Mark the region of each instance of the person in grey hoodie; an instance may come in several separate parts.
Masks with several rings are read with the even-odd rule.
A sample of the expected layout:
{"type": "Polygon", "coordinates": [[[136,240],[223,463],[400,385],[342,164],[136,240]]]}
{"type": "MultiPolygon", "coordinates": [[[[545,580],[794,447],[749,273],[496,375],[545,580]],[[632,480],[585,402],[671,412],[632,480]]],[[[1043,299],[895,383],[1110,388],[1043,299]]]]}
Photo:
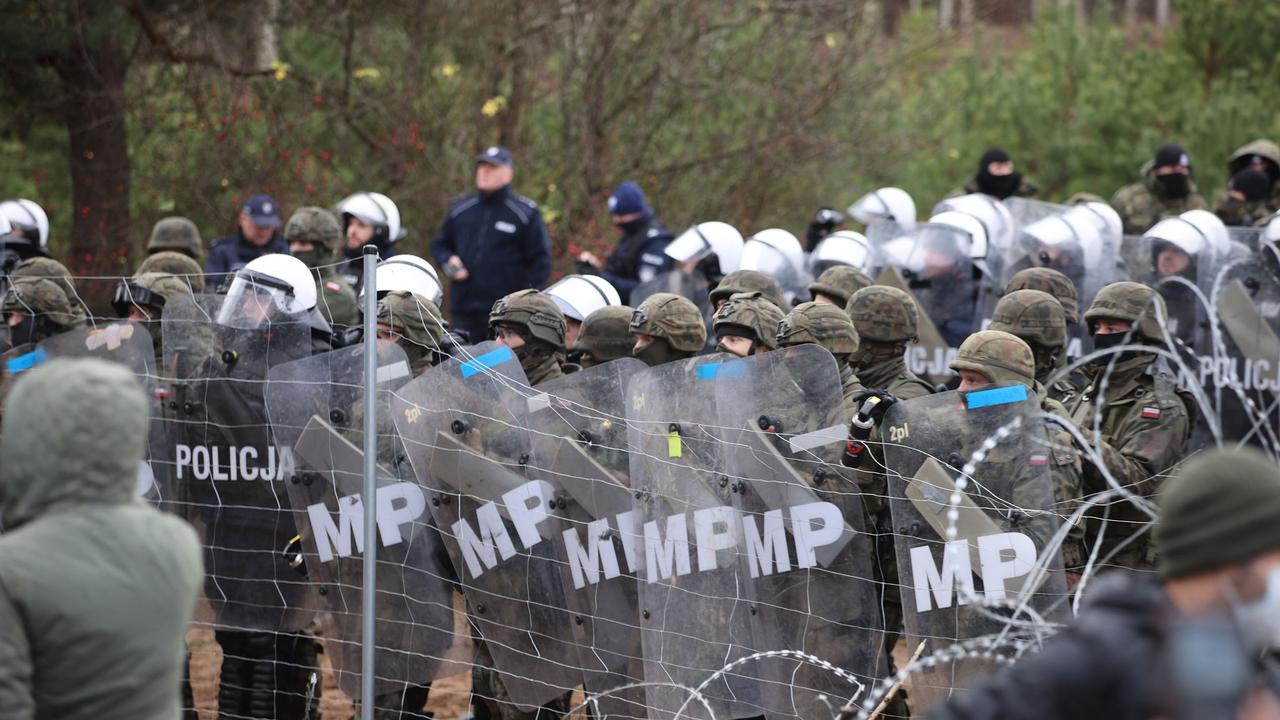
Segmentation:
{"type": "Polygon", "coordinates": [[[0,689],[0,716],[8,720],[162,720],[176,720],[180,715],[179,688],[184,658],[184,639],[202,577],[201,548],[192,527],[143,503],[135,489],[147,431],[148,409],[145,393],[125,367],[93,359],[54,359],[16,380],[0,428],[0,689]]]}

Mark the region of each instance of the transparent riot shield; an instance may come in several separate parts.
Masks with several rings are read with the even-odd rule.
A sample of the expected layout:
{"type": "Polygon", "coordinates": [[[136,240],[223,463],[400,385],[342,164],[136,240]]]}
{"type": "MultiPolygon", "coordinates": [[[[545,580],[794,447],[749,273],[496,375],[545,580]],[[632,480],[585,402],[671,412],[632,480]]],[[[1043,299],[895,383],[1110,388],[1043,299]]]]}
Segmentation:
{"type": "Polygon", "coordinates": [[[1069,206],[1057,203],[1052,203],[1023,197],[1011,196],[1001,201],[1008,210],[1014,225],[1015,233],[1034,223],[1049,217],[1060,215],[1068,210],[1069,206]]]}
{"type": "Polygon", "coordinates": [[[796,453],[790,444],[792,438],[835,425],[845,426],[837,365],[832,355],[812,343],[746,358],[716,383],[717,423],[724,434],[725,469],[732,489],[731,496],[742,520],[746,572],[740,582],[752,631],[752,649],[757,652],[796,651],[839,667],[841,674],[794,656],[759,657],[741,669],[758,677],[760,706],[769,718],[810,718],[834,716],[842,706],[865,695],[883,673],[883,637],[878,589],[872,573],[873,539],[864,532],[862,502],[851,472],[839,464],[839,443],[796,453]]]}
{"type": "Polygon", "coordinates": [[[634,375],[628,388],[627,415],[635,519],[632,534],[622,533],[624,547],[629,539],[636,568],[646,691],[650,718],[670,720],[677,715],[702,719],[755,717],[762,712],[756,670],[751,664],[729,666],[753,653],[748,599],[744,594],[742,520],[732,501],[739,485],[732,483],[723,465],[724,441],[716,424],[716,383],[744,369],[741,363],[716,355],[661,365],[634,375]]]}
{"type": "Polygon", "coordinates": [[[911,679],[912,709],[922,715],[994,669],[994,658],[1012,653],[1035,639],[1048,623],[1066,619],[1068,609],[1057,535],[1068,509],[1056,506],[1053,469],[1060,460],[1034,394],[1021,385],[966,393],[953,391],[900,402],[891,407],[879,426],[884,453],[908,652],[922,644],[925,658],[960,644],[973,652],[918,669],[911,679]]]}
{"type": "Polygon", "coordinates": [[[405,446],[405,453],[426,500],[468,602],[471,622],[481,635],[510,701],[531,710],[565,694],[581,682],[578,651],[561,573],[566,564],[562,534],[567,527],[556,509],[561,500],[552,485],[530,470],[528,399],[532,394],[516,356],[506,346],[486,343],[462,349],[457,359],[448,360],[402,387],[392,399],[392,417],[405,446]]]}
{"type": "MultiPolygon", "coordinates": [[[[1124,279],[1120,255],[1121,241],[1118,220],[1113,211],[1099,203],[1085,203],[1068,207],[1062,206],[1062,212],[1047,215],[1036,221],[1021,227],[1015,242],[1002,262],[1001,288],[1005,287],[1016,273],[1029,268],[1045,267],[1057,270],[1071,280],[1077,291],[1080,309],[1088,308],[1097,292],[1106,285],[1124,279]]],[[[1068,328],[1069,336],[1068,356],[1077,357],[1091,348],[1086,329],[1082,324],[1068,328]]]]}
{"type": "Polygon", "coordinates": [[[204,589],[213,624],[221,630],[294,632],[303,629],[315,614],[315,590],[305,576],[292,567],[284,551],[297,533],[287,491],[294,464],[291,450],[274,444],[265,401],[266,377],[270,367],[310,355],[311,331],[302,318],[262,307],[261,325],[253,329],[222,324],[217,319],[229,317],[223,296],[196,295],[167,302],[162,324],[163,344],[178,371],[165,388],[164,434],[152,446],[151,465],[157,485],[178,504],[178,511],[192,522],[203,539],[206,580],[204,589]]]}
{"type": "Polygon", "coordinates": [[[1280,348],[1280,260],[1273,246],[1265,245],[1252,257],[1229,262],[1215,279],[1212,295],[1219,335],[1206,345],[1199,348],[1199,382],[1203,386],[1221,425],[1223,441],[1252,443],[1276,454],[1280,449],[1280,348]]]}
{"type": "Polygon", "coordinates": [[[908,232],[893,224],[883,223],[868,228],[868,237],[886,265],[896,268],[917,300],[925,317],[930,318],[950,347],[957,347],[969,334],[978,329],[978,289],[970,256],[968,235],[951,226],[935,224],[917,224],[908,232]]]}
{"type": "Polygon", "coordinates": [[[631,377],[647,367],[634,358],[624,358],[574,373],[543,385],[529,400],[529,416],[536,475],[550,482],[561,501],[559,512],[566,522],[567,564],[561,571],[569,607],[574,613],[572,628],[577,641],[584,686],[596,717],[641,717],[645,715],[644,689],[617,690],[641,682],[644,678],[635,569],[631,539],[635,531],[624,392],[631,377]]]}
{"type": "MultiPolygon", "coordinates": [[[[356,346],[298,360],[270,369],[265,397],[277,446],[292,449],[296,467],[286,486],[302,549],[297,559],[319,589],[321,605],[327,612],[324,641],[340,688],[352,698],[360,696],[362,587],[363,583],[362,535],[364,478],[363,429],[365,346],[356,346]]],[[[378,468],[376,497],[380,540],[377,550],[376,637],[376,696],[397,692],[407,685],[423,685],[446,670],[461,669],[443,661],[453,641],[453,572],[428,510],[425,493],[414,479],[390,416],[391,394],[412,378],[405,353],[395,344],[378,343],[378,468]]]]}
{"type": "Polygon", "coordinates": [[[712,286],[706,277],[697,269],[687,272],[676,269],[658,275],[646,282],[642,283],[632,290],[629,301],[632,308],[639,307],[642,302],[652,295],[662,292],[674,293],[688,299],[698,308],[704,319],[708,338],[708,348],[714,345],[713,319],[714,309],[710,302],[709,296],[712,286]]]}

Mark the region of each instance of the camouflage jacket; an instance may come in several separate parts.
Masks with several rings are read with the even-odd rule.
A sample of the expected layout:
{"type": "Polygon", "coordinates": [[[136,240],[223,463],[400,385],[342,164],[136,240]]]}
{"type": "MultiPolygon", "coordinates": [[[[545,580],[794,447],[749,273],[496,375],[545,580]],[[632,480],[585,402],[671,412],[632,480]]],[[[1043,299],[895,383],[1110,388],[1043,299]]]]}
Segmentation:
{"type": "Polygon", "coordinates": [[[351,286],[331,266],[318,271],[313,271],[317,284],[317,307],[330,326],[334,328],[353,326],[359,323],[360,315],[357,295],[351,286]]]}
{"type": "Polygon", "coordinates": [[[565,375],[560,358],[558,354],[552,354],[532,368],[526,368],[526,377],[531,387],[537,387],[549,381],[557,379],[565,375]]]}
{"type": "Polygon", "coordinates": [[[865,388],[884,390],[894,394],[900,401],[934,393],[934,389],[925,381],[907,369],[905,362],[901,356],[896,356],[890,359],[856,370],[857,378],[865,388]]]}
{"type": "Polygon", "coordinates": [[[844,422],[848,420],[857,409],[853,406],[853,396],[866,389],[848,363],[840,366],[840,374],[843,408],[845,413],[844,422]]]}
{"type": "Polygon", "coordinates": [[[1261,223],[1265,223],[1277,209],[1277,198],[1275,194],[1265,199],[1253,201],[1240,201],[1230,198],[1224,191],[1215,201],[1213,211],[1226,225],[1235,226],[1251,227],[1261,223]]]}
{"type": "MultiPolygon", "coordinates": [[[[1092,371],[1088,383],[1079,392],[1064,399],[1064,404],[1084,437],[1100,455],[1107,469],[1121,486],[1143,497],[1152,497],[1171,468],[1182,460],[1195,415],[1194,401],[1178,388],[1172,374],[1149,355],[1141,355],[1116,364],[1106,381],[1105,397],[1098,398],[1105,366],[1092,371]],[[1095,420],[1100,408],[1101,420],[1095,433],[1095,420]]],[[[1151,519],[1124,499],[1117,499],[1090,510],[1087,537],[1095,537],[1103,515],[1109,518],[1109,529],[1102,543],[1101,558],[1151,519]]],[[[1144,536],[1126,547],[1113,562],[1128,567],[1141,567],[1150,563],[1147,553],[1148,537],[1144,536]]],[[[1086,454],[1084,458],[1083,491],[1086,496],[1109,489],[1105,476],[1086,454]]]]}
{"type": "Polygon", "coordinates": [[[1142,181],[1123,187],[1115,193],[1110,204],[1122,218],[1124,233],[1130,235],[1140,235],[1164,218],[1174,216],[1193,209],[1208,209],[1208,205],[1202,196],[1197,193],[1194,179],[1190,183],[1190,194],[1180,199],[1172,199],[1163,197],[1151,169],[1144,166],[1144,176],[1142,181]]]}

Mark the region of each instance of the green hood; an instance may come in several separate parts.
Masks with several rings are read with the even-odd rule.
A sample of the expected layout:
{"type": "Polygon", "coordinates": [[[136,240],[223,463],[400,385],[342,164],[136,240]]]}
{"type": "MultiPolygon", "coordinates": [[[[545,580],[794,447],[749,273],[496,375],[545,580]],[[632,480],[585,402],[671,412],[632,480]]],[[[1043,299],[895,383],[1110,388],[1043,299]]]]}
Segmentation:
{"type": "Polygon", "coordinates": [[[54,359],[18,379],[6,404],[0,439],[0,522],[9,531],[42,515],[84,506],[136,502],[136,478],[145,447],[148,412],[146,397],[135,377],[125,367],[93,359],[54,359]]]}

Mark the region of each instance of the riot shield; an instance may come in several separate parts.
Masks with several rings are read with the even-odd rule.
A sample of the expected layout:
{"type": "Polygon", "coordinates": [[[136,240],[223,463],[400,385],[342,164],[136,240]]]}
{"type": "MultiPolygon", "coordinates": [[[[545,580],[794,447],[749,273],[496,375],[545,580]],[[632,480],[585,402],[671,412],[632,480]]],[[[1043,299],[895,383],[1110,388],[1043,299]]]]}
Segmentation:
{"type": "Polygon", "coordinates": [[[742,363],[719,354],[656,366],[633,376],[628,390],[627,417],[635,518],[632,533],[622,532],[624,545],[630,540],[637,577],[641,634],[649,718],[669,720],[675,717],[749,718],[761,714],[756,669],[750,665],[728,666],[753,653],[748,599],[741,594],[743,545],[741,520],[732,499],[739,486],[726,475],[722,456],[724,441],[716,425],[716,383],[744,370],[742,363]],[[690,689],[700,690],[697,699],[690,689]]]}
{"type": "Polygon", "coordinates": [[[908,232],[893,224],[883,223],[868,228],[868,238],[886,265],[898,269],[911,292],[916,298],[925,317],[930,318],[950,347],[956,347],[978,327],[977,285],[968,247],[969,239],[967,234],[951,226],[927,223],[917,224],[908,232]]]}
{"type": "Polygon", "coordinates": [[[1224,441],[1245,442],[1275,452],[1280,449],[1280,438],[1276,430],[1280,425],[1280,271],[1280,260],[1271,246],[1264,246],[1260,254],[1228,263],[1215,280],[1212,295],[1215,313],[1222,341],[1199,348],[1199,383],[1204,387],[1213,410],[1219,419],[1224,441]]]}
{"type": "MultiPolygon", "coordinates": [[[[293,450],[296,468],[286,484],[307,573],[318,586],[321,605],[328,613],[324,641],[340,688],[350,697],[360,697],[362,574],[363,428],[365,346],[356,346],[287,363],[270,369],[265,397],[277,446],[293,450]]],[[[442,661],[453,640],[452,569],[426,507],[426,496],[413,478],[390,415],[391,393],[412,379],[405,352],[394,344],[378,343],[378,473],[375,499],[379,507],[379,544],[377,549],[376,636],[376,696],[396,692],[408,684],[423,685],[451,666],[442,661]]]]}
{"type": "Polygon", "coordinates": [[[642,283],[632,290],[629,301],[632,308],[639,307],[649,296],[662,292],[674,293],[689,300],[698,308],[704,319],[708,340],[707,347],[712,347],[715,342],[713,327],[713,317],[715,308],[711,305],[709,297],[712,286],[706,277],[697,269],[687,272],[675,269],[658,275],[646,282],[642,283]]]}
{"type": "MultiPolygon", "coordinates": [[[[1077,291],[1080,309],[1088,308],[1099,290],[1106,285],[1123,279],[1120,251],[1121,239],[1118,219],[1110,208],[1098,203],[1084,203],[1062,208],[1062,212],[1048,215],[1021,228],[1016,241],[1001,264],[1004,270],[1000,283],[1003,289],[1019,271],[1035,267],[1047,267],[1059,271],[1071,280],[1077,291]]],[[[1084,325],[1068,326],[1069,337],[1068,356],[1077,357],[1092,347],[1084,325]]]]}
{"type": "Polygon", "coordinates": [[[303,575],[290,565],[284,551],[296,534],[287,489],[294,465],[291,448],[278,447],[273,441],[265,400],[266,377],[269,367],[310,355],[311,333],[303,318],[263,310],[262,323],[256,330],[219,323],[229,312],[223,296],[196,295],[167,302],[162,324],[163,345],[178,373],[166,381],[163,435],[152,447],[151,466],[157,482],[202,535],[206,577],[204,592],[218,629],[294,632],[305,628],[314,614],[315,590],[303,575]]]}
{"type": "Polygon", "coordinates": [[[556,508],[561,500],[550,483],[529,472],[532,448],[529,439],[528,399],[533,393],[512,350],[492,342],[462,349],[459,355],[426,372],[400,389],[392,399],[392,415],[414,475],[421,486],[468,603],[471,622],[481,635],[511,702],[532,710],[564,694],[582,681],[572,622],[560,571],[567,564],[561,539],[566,528],[556,508]]]}
{"type": "Polygon", "coordinates": [[[1068,210],[1069,206],[1057,203],[1052,203],[1023,197],[1011,196],[1001,201],[1008,210],[1014,224],[1015,232],[1021,231],[1032,224],[1049,217],[1060,215],[1068,210]]]}
{"type": "MultiPolygon", "coordinates": [[[[926,657],[957,644],[973,644],[998,636],[1024,642],[1045,623],[1067,618],[1066,588],[1056,536],[1068,509],[1056,506],[1052,468],[1064,459],[1050,442],[1051,435],[1035,394],[1021,385],[964,393],[953,391],[900,402],[891,407],[879,426],[884,450],[907,645],[910,650],[923,643],[926,657]],[[969,476],[961,473],[973,463],[969,476]]],[[[911,680],[913,709],[923,715],[956,691],[993,670],[993,658],[1010,649],[1003,646],[923,667],[911,680]]]]}
{"type": "Polygon", "coordinates": [[[624,542],[623,533],[635,534],[628,440],[624,399],[628,380],[647,366],[634,358],[624,358],[574,373],[539,387],[539,393],[529,398],[529,416],[536,475],[550,482],[561,499],[559,511],[567,524],[564,540],[571,543],[562,573],[569,608],[575,613],[572,628],[577,641],[585,691],[593,699],[594,717],[641,717],[645,715],[644,690],[617,690],[643,681],[643,671],[636,578],[633,563],[629,561],[630,541],[624,542]]]}
{"type": "Polygon", "coordinates": [[[731,496],[743,523],[745,571],[739,584],[747,601],[754,652],[794,650],[827,661],[844,672],[844,676],[795,657],[762,657],[743,667],[759,678],[759,701],[767,718],[809,718],[833,716],[840,707],[865,695],[883,673],[883,637],[878,589],[872,573],[873,539],[864,532],[862,500],[850,471],[839,465],[840,443],[797,453],[790,447],[792,438],[835,425],[845,426],[837,365],[824,348],[809,343],[740,360],[740,370],[716,382],[717,425],[723,429],[726,472],[735,491],[731,496]]]}

